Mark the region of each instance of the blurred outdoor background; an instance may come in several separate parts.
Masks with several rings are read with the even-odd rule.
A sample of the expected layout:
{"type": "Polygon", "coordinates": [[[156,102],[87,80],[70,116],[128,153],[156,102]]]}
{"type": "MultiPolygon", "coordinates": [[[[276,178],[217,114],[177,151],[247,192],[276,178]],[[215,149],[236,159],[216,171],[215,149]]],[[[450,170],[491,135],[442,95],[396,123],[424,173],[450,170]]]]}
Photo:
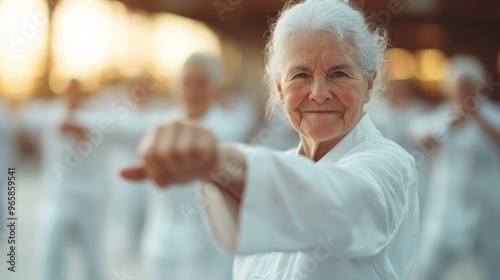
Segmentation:
{"type": "MultiPolygon", "coordinates": [[[[144,258],[144,235],[142,230],[147,222],[151,186],[124,186],[118,175],[119,168],[135,161],[136,145],[147,129],[167,117],[168,113],[182,107],[183,98],[179,95],[184,63],[193,53],[205,53],[221,59],[224,72],[224,92],[213,98],[225,107],[238,128],[243,130],[240,141],[285,150],[296,146],[299,138],[279,113],[268,121],[264,112],[267,91],[263,82],[264,50],[270,24],[285,4],[284,0],[124,0],[0,0],[0,174],[1,183],[0,279],[46,279],[54,265],[65,269],[63,279],[73,280],[88,279],[154,279],[144,258]],[[6,167],[16,167],[17,182],[16,197],[16,273],[7,271],[7,203],[6,167]],[[90,240],[83,237],[83,247],[71,219],[86,219],[87,212],[79,209],[69,216],[61,215],[79,201],[80,196],[103,208],[88,207],[88,215],[94,215],[97,222],[85,226],[96,232],[90,240]],[[61,134],[72,135],[81,141],[83,130],[101,129],[95,142],[90,141],[81,164],[57,166],[83,149],[69,148],[61,134]],[[73,178],[74,184],[94,184],[91,191],[60,193],[65,184],[53,179],[54,172],[73,178]],[[67,230],[58,221],[68,219],[69,235],[77,237],[65,243],[51,229],[67,230]],[[99,273],[88,277],[88,255],[98,256],[99,273]],[[104,117],[114,126],[108,134],[101,124],[104,117]],[[87,252],[93,239],[99,245],[87,252]],[[60,246],[51,254],[46,252],[60,246]]],[[[433,216],[429,203],[440,204],[430,187],[440,166],[434,166],[440,146],[424,137],[420,142],[414,141],[424,127],[440,120],[425,118],[447,102],[446,81],[449,74],[448,62],[455,55],[473,56],[484,66],[482,87],[487,91],[485,100],[500,107],[500,0],[371,0],[354,1],[376,24],[388,28],[392,48],[387,52],[389,83],[384,101],[387,106],[376,119],[381,131],[407,149],[416,158],[421,176],[421,217],[433,216]]],[[[471,236],[472,249],[461,252],[445,268],[444,280],[481,279],[482,267],[475,245],[482,236],[479,226],[471,236]]],[[[490,154],[500,155],[500,144],[494,142],[490,154]]],[[[500,134],[500,123],[493,117],[490,124],[500,134]]],[[[464,156],[457,161],[472,161],[472,157],[464,156]]],[[[430,226],[439,231],[440,221],[430,226]]],[[[450,172],[467,174],[461,169],[450,172]]],[[[499,186],[493,178],[489,183],[499,186]]],[[[490,261],[500,264],[500,259],[490,261]]]]}

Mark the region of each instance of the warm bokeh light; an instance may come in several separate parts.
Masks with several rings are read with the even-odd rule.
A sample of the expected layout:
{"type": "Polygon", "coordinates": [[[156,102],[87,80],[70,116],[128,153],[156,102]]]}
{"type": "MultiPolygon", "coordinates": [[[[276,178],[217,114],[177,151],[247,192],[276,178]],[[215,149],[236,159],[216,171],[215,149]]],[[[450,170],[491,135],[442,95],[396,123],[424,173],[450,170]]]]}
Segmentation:
{"type": "Polygon", "coordinates": [[[171,74],[171,78],[175,79],[178,75],[180,69],[187,58],[194,52],[204,52],[216,55],[220,55],[220,41],[214,32],[205,25],[197,21],[171,14],[159,14],[154,17],[154,52],[158,65],[153,66],[160,67],[171,74]]]}
{"type": "Polygon", "coordinates": [[[151,43],[150,21],[145,14],[130,12],[123,3],[116,1],[100,1],[94,0],[83,3],[73,0],[67,2],[65,7],[61,5],[59,16],[55,15],[54,20],[58,34],[54,40],[55,66],[51,74],[50,81],[51,90],[60,94],[66,87],[70,78],[78,78],[83,80],[83,85],[88,90],[94,89],[104,80],[120,77],[133,77],[141,74],[145,66],[151,58],[151,43]],[[88,18],[92,18],[92,24],[88,24],[88,18]],[[94,10],[100,11],[95,14],[94,10]]]}
{"type": "Polygon", "coordinates": [[[21,100],[29,96],[35,88],[37,79],[43,74],[44,68],[44,54],[46,50],[48,19],[48,14],[46,2],[42,0],[2,0],[0,6],[0,92],[10,99],[21,100]]]}
{"type": "MultiPolygon", "coordinates": [[[[101,0],[63,0],[56,5],[52,20],[51,69],[49,69],[49,86],[53,92],[60,93],[65,89],[69,80],[73,78],[80,79],[85,90],[94,90],[105,80],[122,77],[129,78],[143,74],[148,67],[159,68],[171,74],[171,78],[175,78],[186,58],[194,52],[207,52],[220,56],[221,50],[219,38],[210,28],[200,22],[172,14],[159,14],[152,16],[137,12],[131,12],[122,2],[101,0]]],[[[12,99],[22,99],[28,96],[41,81],[40,77],[47,71],[46,66],[48,29],[49,25],[47,5],[44,0],[0,0],[0,34],[2,34],[0,45],[0,92],[12,99]]]]}
{"type": "Polygon", "coordinates": [[[114,75],[117,74],[121,74],[123,70],[129,69],[128,59],[131,55],[130,50],[132,46],[142,44],[131,44],[129,38],[131,37],[129,24],[129,13],[127,7],[122,2],[114,1],[108,1],[111,12],[111,16],[113,21],[111,34],[112,38],[111,40],[112,46],[111,44],[112,51],[110,59],[113,69],[110,74],[114,75]]]}
{"type": "Polygon", "coordinates": [[[113,74],[126,77],[133,77],[141,74],[145,66],[151,58],[151,23],[147,15],[136,12],[132,13],[120,2],[116,1],[110,1],[113,14],[114,23],[112,27],[113,29],[113,55],[112,53],[113,74]]]}
{"type": "Polygon", "coordinates": [[[427,82],[437,82],[442,80],[444,75],[445,74],[443,70],[447,60],[446,55],[441,51],[437,49],[423,49],[425,50],[420,50],[415,53],[417,60],[418,65],[417,78],[422,81],[427,82]]]}
{"type": "Polygon", "coordinates": [[[120,46],[116,46],[117,50],[121,50],[121,66],[119,72],[122,75],[128,77],[133,77],[141,74],[149,62],[155,59],[152,52],[152,48],[153,44],[152,39],[152,24],[150,19],[145,14],[137,13],[130,13],[127,17],[125,42],[120,46]]]}
{"type": "Polygon", "coordinates": [[[81,79],[83,83],[89,87],[97,84],[105,71],[110,69],[113,55],[113,12],[109,2],[102,0],[67,0],[60,3],[53,16],[53,58],[54,66],[52,75],[53,81],[59,79],[66,80],[72,78],[76,78],[81,79]]]}
{"type": "Polygon", "coordinates": [[[417,66],[415,58],[412,53],[404,49],[398,48],[394,48],[387,51],[386,56],[387,65],[389,72],[390,78],[394,80],[403,80],[410,79],[414,77],[416,72],[417,66]]]}

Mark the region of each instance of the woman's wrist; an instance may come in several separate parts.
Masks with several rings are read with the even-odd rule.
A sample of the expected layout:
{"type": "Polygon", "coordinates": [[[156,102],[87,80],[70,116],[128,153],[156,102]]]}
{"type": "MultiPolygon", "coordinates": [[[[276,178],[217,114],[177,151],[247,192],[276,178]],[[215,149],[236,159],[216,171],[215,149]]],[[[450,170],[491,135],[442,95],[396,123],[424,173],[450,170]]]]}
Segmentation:
{"type": "Polygon", "coordinates": [[[226,143],[219,143],[217,146],[217,163],[214,168],[207,173],[202,179],[207,182],[211,183],[215,185],[232,196],[238,201],[240,201],[243,193],[246,175],[246,160],[244,156],[237,148],[230,144],[226,143]]]}

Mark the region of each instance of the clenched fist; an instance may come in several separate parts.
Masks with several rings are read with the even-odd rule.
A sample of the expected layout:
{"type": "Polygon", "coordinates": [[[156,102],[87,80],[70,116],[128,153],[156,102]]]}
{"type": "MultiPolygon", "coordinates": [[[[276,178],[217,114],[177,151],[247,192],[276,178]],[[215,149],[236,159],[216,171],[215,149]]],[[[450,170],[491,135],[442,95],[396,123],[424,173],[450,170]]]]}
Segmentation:
{"type": "Polygon", "coordinates": [[[139,153],[143,161],[143,165],[124,169],[121,173],[124,178],[131,180],[142,180],[148,178],[152,180],[159,186],[164,186],[179,183],[185,183],[197,179],[203,180],[208,178],[210,172],[218,168],[219,160],[218,142],[211,131],[193,123],[178,121],[174,121],[159,126],[148,132],[139,145],[139,153]]]}

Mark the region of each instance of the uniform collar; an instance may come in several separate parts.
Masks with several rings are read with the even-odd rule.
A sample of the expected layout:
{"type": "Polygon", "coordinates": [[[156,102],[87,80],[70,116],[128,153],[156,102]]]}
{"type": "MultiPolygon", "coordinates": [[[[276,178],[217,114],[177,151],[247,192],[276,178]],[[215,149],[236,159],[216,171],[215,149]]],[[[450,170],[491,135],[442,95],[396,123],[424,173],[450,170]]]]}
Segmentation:
{"type": "MultiPolygon", "coordinates": [[[[365,136],[378,131],[367,113],[365,113],[351,131],[346,135],[324,156],[317,162],[337,162],[341,158],[349,151],[357,145],[364,141],[365,141],[365,136]]],[[[302,143],[300,143],[296,150],[296,154],[298,155],[302,147],[302,143]]]]}

